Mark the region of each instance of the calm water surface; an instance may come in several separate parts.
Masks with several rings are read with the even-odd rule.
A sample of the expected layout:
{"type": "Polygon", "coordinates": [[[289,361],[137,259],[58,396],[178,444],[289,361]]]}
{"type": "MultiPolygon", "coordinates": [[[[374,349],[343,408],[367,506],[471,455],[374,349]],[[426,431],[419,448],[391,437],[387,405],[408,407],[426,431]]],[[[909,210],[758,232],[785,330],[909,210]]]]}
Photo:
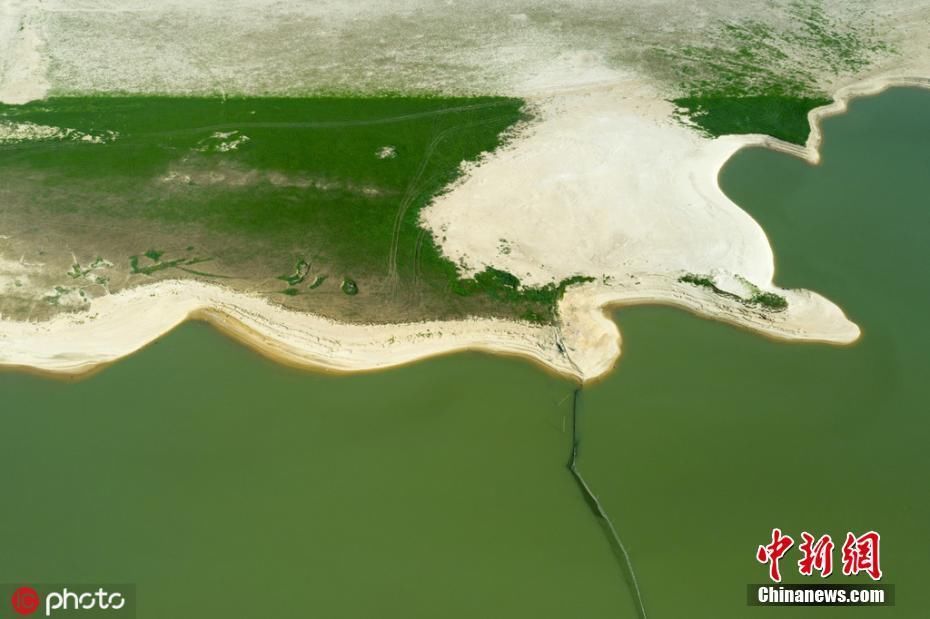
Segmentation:
{"type": "MultiPolygon", "coordinates": [[[[930,286],[930,92],[901,89],[852,103],[850,114],[826,120],[822,165],[814,167],[790,157],[761,149],[742,151],[723,169],[723,189],[761,223],[775,249],[779,285],[815,289],[839,304],[863,328],[863,338],[852,347],[779,343],[666,308],[631,308],[615,313],[624,335],[624,356],[610,379],[584,392],[582,469],[597,489],[628,542],[652,617],[928,617],[930,606],[925,594],[930,568],[930,286]],[[897,585],[895,608],[746,608],[745,584],[765,582],[768,571],[753,558],[756,545],[768,543],[773,526],[800,540],[800,532],[830,533],[840,546],[847,531],[881,533],[884,582],[897,585]]],[[[795,547],[781,564],[785,580],[803,582],[797,572],[795,547]]],[[[835,573],[832,582],[856,582],[835,573]]]]}
{"type": "MultiPolygon", "coordinates": [[[[0,511],[0,582],[132,582],[139,588],[139,617],[319,616],[324,617],[636,617],[618,561],[567,471],[572,386],[517,360],[463,354],[378,374],[344,377],[307,374],[275,366],[200,324],[188,324],[149,348],[85,381],[69,384],[17,373],[1,373],[4,509],[0,511]]],[[[631,551],[650,617],[926,617],[925,583],[930,579],[930,379],[927,270],[930,233],[930,93],[897,89],[877,98],[855,101],[849,115],[827,120],[823,164],[817,167],[765,150],[742,151],[722,172],[724,190],[763,224],[775,248],[780,285],[816,289],[841,305],[863,327],[864,338],[852,348],[778,343],[666,308],[637,307],[616,313],[626,340],[618,371],[580,396],[581,468],[610,512],[631,551]],[[746,586],[767,576],[753,554],[777,525],[791,534],[880,531],[885,582],[897,585],[896,608],[747,609],[746,586]]],[[[792,553],[781,565],[788,580],[796,580],[792,553]]]]}
{"type": "Polygon", "coordinates": [[[72,582],[137,583],[140,617],[567,617],[610,617],[628,605],[621,573],[599,527],[565,469],[570,446],[567,421],[573,387],[517,360],[464,354],[382,373],[341,377],[305,373],[276,366],[201,324],[187,324],[160,342],[88,380],[70,384],[14,373],[1,374],[4,448],[0,453],[6,509],[0,510],[0,582],[72,582]]]}

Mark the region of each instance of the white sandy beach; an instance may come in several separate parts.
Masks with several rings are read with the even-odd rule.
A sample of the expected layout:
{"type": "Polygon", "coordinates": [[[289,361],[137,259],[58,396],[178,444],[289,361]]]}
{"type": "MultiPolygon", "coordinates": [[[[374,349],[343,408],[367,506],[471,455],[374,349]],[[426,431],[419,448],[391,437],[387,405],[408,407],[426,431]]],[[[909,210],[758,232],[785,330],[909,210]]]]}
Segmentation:
{"type": "MultiPolygon", "coordinates": [[[[0,319],[0,365],[26,367],[51,373],[81,374],[132,353],[187,319],[202,317],[262,352],[290,364],[339,371],[370,371],[458,350],[473,349],[528,357],[562,374],[587,382],[611,370],[620,354],[620,332],[605,312],[618,305],[655,303],[672,306],[784,340],[848,344],[859,338],[859,330],[834,303],[812,291],[781,290],[775,286],[774,256],[764,231],[752,218],[724,195],[717,182],[719,170],[736,151],[749,146],[767,146],[818,163],[822,117],[842,112],[851,97],[872,94],[896,84],[930,86],[930,52],[913,63],[831,84],[836,102],[810,113],[812,132],[805,149],[759,135],[706,138],[674,119],[674,108],[655,85],[635,73],[605,68],[596,54],[563,55],[549,67],[514,78],[504,92],[527,99],[537,118],[510,144],[469,169],[462,179],[423,212],[420,222],[440,240],[443,253],[472,273],[489,266],[515,273],[526,285],[541,285],[575,275],[591,275],[597,282],[570,287],[560,304],[558,328],[484,319],[377,326],[344,324],[284,309],[261,298],[194,281],[163,281],[94,299],[86,312],[60,315],[47,322],[23,322],[0,319]],[[787,298],[788,310],[764,313],[708,290],[677,281],[685,273],[710,274],[724,290],[747,295],[744,281],[787,298]]],[[[24,65],[7,62],[0,77],[0,101],[19,102],[42,95],[48,86],[39,43],[6,24],[0,48],[19,49],[24,65]]]]}

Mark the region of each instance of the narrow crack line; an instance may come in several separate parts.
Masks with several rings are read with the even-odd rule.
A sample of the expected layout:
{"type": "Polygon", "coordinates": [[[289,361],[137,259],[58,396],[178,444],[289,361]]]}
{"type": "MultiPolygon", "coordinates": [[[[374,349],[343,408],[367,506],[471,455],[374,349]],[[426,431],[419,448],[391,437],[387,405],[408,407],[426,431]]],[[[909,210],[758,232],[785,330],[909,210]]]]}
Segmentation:
{"type": "Polygon", "coordinates": [[[595,494],[576,466],[580,445],[580,440],[578,432],[578,421],[579,401],[582,390],[581,384],[573,391],[572,410],[572,424],[571,431],[572,447],[568,467],[594,513],[606,523],[612,543],[621,556],[629,579],[640,619],[647,619],[643,598],[629,554],[612,520],[595,494]]]}

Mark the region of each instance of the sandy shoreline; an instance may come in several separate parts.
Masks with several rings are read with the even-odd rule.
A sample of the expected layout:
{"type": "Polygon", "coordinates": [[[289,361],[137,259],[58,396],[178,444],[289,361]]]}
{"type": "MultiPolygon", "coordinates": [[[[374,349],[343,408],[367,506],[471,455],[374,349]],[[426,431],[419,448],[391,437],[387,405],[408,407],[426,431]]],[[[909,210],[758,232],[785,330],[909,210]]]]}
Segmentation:
{"type": "Polygon", "coordinates": [[[488,319],[385,325],[349,325],[284,309],[258,297],[195,281],[163,281],[94,299],[86,312],[60,315],[46,322],[24,322],[0,319],[0,365],[65,375],[82,375],[136,351],[191,317],[203,319],[273,359],[295,366],[341,372],[377,370],[456,351],[475,350],[526,357],[564,376],[587,382],[608,373],[621,354],[620,329],[607,315],[610,308],[633,304],[669,305],[783,340],[848,344],[859,338],[859,329],[836,305],[814,292],[780,290],[774,286],[774,257],[763,230],[721,191],[716,179],[721,168],[734,153],[749,146],[763,146],[800,157],[815,165],[819,160],[822,118],[844,112],[850,98],[874,94],[897,85],[930,87],[930,79],[881,76],[839,89],[832,104],[810,112],[811,135],[804,149],[759,134],[706,139],[670,119],[667,104],[645,87],[637,97],[628,93],[640,83],[627,80],[530,98],[542,111],[542,120],[524,137],[470,171],[463,180],[424,211],[424,226],[449,238],[441,248],[452,260],[463,260],[473,272],[489,264],[514,272],[530,285],[581,273],[597,276],[599,282],[570,287],[559,306],[560,327],[547,327],[488,319]],[[785,312],[765,313],[699,287],[677,282],[682,272],[712,273],[722,288],[736,291],[741,277],[789,299],[785,312]],[[549,152],[568,145],[560,136],[567,130],[580,143],[579,157],[592,151],[600,160],[576,159],[563,182],[536,183],[526,203],[512,202],[504,189],[527,190],[513,172],[522,169],[529,179],[553,179],[549,152]],[[509,218],[498,218],[513,249],[504,255],[481,244],[498,238],[498,230],[475,230],[466,223],[483,208],[494,209],[501,203],[516,204],[509,218]],[[551,239],[521,222],[545,222],[562,237],[551,239]],[[597,143],[600,136],[623,137],[618,143],[597,143]],[[616,173],[618,161],[639,164],[616,173]],[[656,173],[639,172],[656,165],[656,173]]]}
{"type": "Polygon", "coordinates": [[[758,141],[747,146],[758,145],[796,156],[813,165],[819,164],[821,158],[820,147],[823,141],[822,120],[845,113],[850,102],[857,98],[875,96],[895,87],[912,87],[930,89],[930,78],[899,76],[888,76],[869,79],[843,87],[834,93],[832,103],[809,111],[808,118],[811,131],[804,147],[797,146],[768,136],[754,136],[758,141]]]}
{"type": "Polygon", "coordinates": [[[0,321],[0,365],[25,367],[49,373],[82,375],[134,352],[191,318],[203,319],[268,356],[293,365],[342,372],[377,369],[403,364],[425,357],[472,348],[531,357],[560,372],[571,375],[571,368],[556,346],[557,329],[490,319],[453,322],[428,322],[386,326],[341,324],[316,316],[285,309],[256,296],[239,293],[218,286],[187,280],[167,280],[94,299],[90,311],[59,315],[45,322],[0,321]]]}
{"type": "Polygon", "coordinates": [[[46,322],[0,321],[0,365],[54,375],[85,376],[141,349],[190,319],[203,320],[275,361],[296,367],[342,373],[386,369],[445,354],[470,350],[527,358],[566,378],[584,381],[594,380],[609,372],[620,355],[620,335],[616,324],[607,316],[610,308],[622,305],[661,304],[682,308],[701,316],[735,324],[779,339],[849,343],[858,336],[858,329],[839,315],[831,315],[829,302],[822,320],[806,320],[806,327],[795,327],[789,311],[770,322],[741,305],[687,284],[665,285],[665,278],[658,277],[644,287],[626,288],[623,301],[617,301],[618,287],[582,286],[569,291],[562,302],[563,322],[560,328],[525,324],[495,319],[379,325],[348,325],[271,304],[261,298],[194,281],[169,280],[126,290],[97,300],[89,312],[60,315],[46,322]]]}

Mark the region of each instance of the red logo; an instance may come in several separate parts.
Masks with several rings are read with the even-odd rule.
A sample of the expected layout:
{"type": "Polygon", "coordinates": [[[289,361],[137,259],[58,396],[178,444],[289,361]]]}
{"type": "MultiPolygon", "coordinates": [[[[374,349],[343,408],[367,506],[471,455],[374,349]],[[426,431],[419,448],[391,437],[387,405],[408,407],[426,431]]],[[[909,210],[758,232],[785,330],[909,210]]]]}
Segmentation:
{"type": "Polygon", "coordinates": [[[815,541],[814,536],[807,532],[802,532],[803,541],[799,547],[804,556],[798,563],[800,575],[811,576],[815,570],[820,572],[821,577],[826,578],[833,573],[833,552],[834,544],[830,535],[824,535],[815,541]]]}
{"type": "Polygon", "coordinates": [[[794,544],[794,540],[789,536],[783,535],[780,529],[776,528],[772,530],[772,540],[770,544],[758,547],[756,557],[759,562],[764,564],[769,562],[770,579],[775,582],[781,582],[781,576],[779,568],[779,561],[790,548],[794,544]]]}
{"type": "Polygon", "coordinates": [[[38,593],[33,589],[29,587],[20,587],[14,592],[11,600],[14,610],[21,615],[27,615],[31,614],[37,610],[40,604],[40,599],[38,593]]]}
{"type": "MultiPolygon", "coordinates": [[[[877,582],[883,575],[880,563],[880,534],[874,531],[870,531],[858,537],[851,532],[847,533],[845,541],[842,546],[842,575],[853,576],[863,572],[877,582]]],[[[798,547],[802,555],[801,559],[797,562],[799,573],[803,576],[811,576],[818,571],[821,577],[828,578],[833,572],[833,554],[835,546],[832,537],[828,534],[817,537],[805,531],[801,533],[802,541],[798,547]]],[[[769,577],[774,582],[781,582],[781,574],[779,562],[794,544],[793,538],[785,534],[778,528],[773,528],[771,536],[771,543],[758,546],[756,556],[757,562],[769,565],[769,577]]]]}
{"type": "Polygon", "coordinates": [[[853,533],[849,532],[842,548],[843,562],[843,575],[855,575],[861,572],[865,572],[875,581],[880,580],[882,576],[879,557],[880,535],[874,531],[870,531],[857,538],[853,533]]]}

